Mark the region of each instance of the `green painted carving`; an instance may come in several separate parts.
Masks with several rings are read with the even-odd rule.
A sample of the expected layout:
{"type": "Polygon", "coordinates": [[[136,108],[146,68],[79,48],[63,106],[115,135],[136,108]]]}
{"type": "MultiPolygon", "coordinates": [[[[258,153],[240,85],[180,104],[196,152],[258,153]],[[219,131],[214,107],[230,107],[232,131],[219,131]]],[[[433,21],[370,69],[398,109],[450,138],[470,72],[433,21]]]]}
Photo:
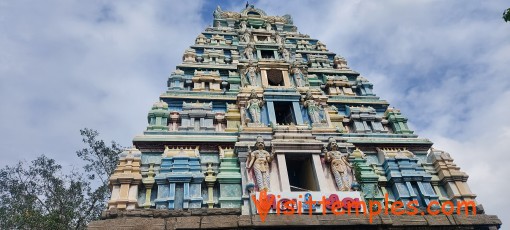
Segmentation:
{"type": "Polygon", "coordinates": [[[389,109],[385,112],[385,116],[390,124],[394,131],[394,133],[401,134],[413,134],[413,131],[410,130],[407,125],[407,118],[405,118],[402,114],[401,116],[400,110],[399,110],[392,108],[387,108],[389,109]]]}
{"type": "Polygon", "coordinates": [[[355,175],[356,179],[361,186],[361,190],[366,200],[377,200],[382,202],[384,198],[379,190],[378,182],[379,176],[375,172],[373,168],[368,164],[364,154],[361,150],[357,149],[350,154],[349,159],[352,163],[355,168],[355,175]]]}

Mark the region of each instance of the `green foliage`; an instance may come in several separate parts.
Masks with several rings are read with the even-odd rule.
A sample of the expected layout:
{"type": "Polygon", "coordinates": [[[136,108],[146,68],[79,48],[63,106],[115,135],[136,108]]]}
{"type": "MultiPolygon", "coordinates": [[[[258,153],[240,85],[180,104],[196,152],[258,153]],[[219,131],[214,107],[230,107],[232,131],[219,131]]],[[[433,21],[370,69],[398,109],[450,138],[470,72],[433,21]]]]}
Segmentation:
{"type": "Polygon", "coordinates": [[[354,175],[356,179],[356,180],[361,186],[362,181],[361,174],[361,167],[360,167],[358,162],[356,162],[353,164],[354,170],[354,175]]]}
{"type": "Polygon", "coordinates": [[[121,147],[113,141],[109,147],[101,140],[97,140],[98,132],[90,129],[84,129],[79,131],[88,147],[77,152],[78,157],[84,160],[86,164],[81,171],[74,170],[67,174],[62,171],[62,167],[54,160],[43,155],[30,162],[20,162],[13,166],[7,166],[0,170],[0,229],[85,229],[88,222],[98,218],[105,207],[109,194],[108,179],[115,167],[121,147]]]}
{"type": "Polygon", "coordinates": [[[503,14],[503,18],[505,21],[506,22],[510,21],[510,8],[508,8],[508,10],[507,8],[503,14]]]}

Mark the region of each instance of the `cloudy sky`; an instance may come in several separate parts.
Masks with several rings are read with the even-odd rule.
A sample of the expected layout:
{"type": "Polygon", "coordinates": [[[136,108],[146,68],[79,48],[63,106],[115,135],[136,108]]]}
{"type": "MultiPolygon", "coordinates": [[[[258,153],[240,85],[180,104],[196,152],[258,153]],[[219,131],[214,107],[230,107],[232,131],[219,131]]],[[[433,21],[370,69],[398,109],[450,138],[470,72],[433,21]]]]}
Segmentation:
{"type": "MultiPolygon", "coordinates": [[[[68,166],[76,163],[75,151],[82,147],[79,129],[86,127],[97,129],[105,140],[115,140],[127,147],[135,134],[139,134],[146,128],[146,115],[152,104],[165,89],[167,78],[181,60],[183,51],[194,42],[195,37],[212,22],[212,12],[218,3],[225,10],[240,11],[246,3],[242,1],[44,1],[1,0],[0,5],[0,133],[1,167],[22,160],[31,160],[42,153],[59,159],[62,164],[68,166]]],[[[502,12],[510,6],[508,1],[294,1],[269,1],[249,1],[272,15],[291,14],[299,31],[321,40],[332,51],[347,58],[350,66],[375,84],[375,93],[388,101],[410,119],[411,127],[421,136],[431,139],[437,148],[449,151],[460,167],[470,175],[469,183],[488,213],[498,215],[505,222],[510,221],[508,211],[509,201],[504,199],[509,188],[510,158],[506,155],[510,148],[510,24],[503,21],[502,12]]]]}

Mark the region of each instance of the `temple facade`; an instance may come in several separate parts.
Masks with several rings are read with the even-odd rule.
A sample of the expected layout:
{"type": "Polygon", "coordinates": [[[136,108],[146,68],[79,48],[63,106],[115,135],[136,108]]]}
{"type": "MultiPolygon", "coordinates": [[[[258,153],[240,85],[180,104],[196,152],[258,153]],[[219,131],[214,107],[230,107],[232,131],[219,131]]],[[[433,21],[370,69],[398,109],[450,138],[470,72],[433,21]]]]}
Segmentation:
{"type": "MultiPolygon", "coordinates": [[[[448,210],[466,209],[458,206],[456,201],[472,201],[478,212],[468,208],[470,215],[477,214],[486,218],[479,226],[499,227],[497,217],[483,214],[483,209],[477,202],[467,183],[468,175],[460,170],[447,152],[433,148],[432,142],[415,134],[407,125],[407,117],[373,92],[373,84],[359,73],[351,69],[343,57],[329,50],[324,43],[298,31],[290,15],[271,16],[250,4],[240,12],[223,11],[219,6],[213,13],[213,25],[198,35],[193,44],[184,51],[182,62],[168,78],[167,89],[154,104],[148,114],[147,129],[133,140],[133,147],[122,153],[118,167],[110,180],[112,195],[105,218],[110,218],[108,213],[133,210],[151,212],[166,210],[193,214],[210,210],[233,212],[238,224],[230,227],[242,227],[242,216],[252,216],[247,227],[256,227],[256,216],[260,214],[253,199],[265,194],[276,197],[306,201],[308,199],[320,200],[322,195],[331,201],[342,200],[377,201],[390,207],[394,202],[415,203],[418,210],[424,210],[428,207],[438,211],[445,202],[452,202],[448,210]]],[[[303,207],[305,211],[312,209],[315,215],[324,212],[331,216],[331,206],[317,204],[303,207]]],[[[458,225],[463,219],[455,220],[443,215],[443,226],[458,225]]],[[[378,226],[384,226],[384,218],[380,217],[378,226]]],[[[433,221],[419,222],[428,227],[433,221]]],[[[269,213],[277,213],[273,206],[269,213]]],[[[407,221],[393,219],[394,223],[407,221]]]]}

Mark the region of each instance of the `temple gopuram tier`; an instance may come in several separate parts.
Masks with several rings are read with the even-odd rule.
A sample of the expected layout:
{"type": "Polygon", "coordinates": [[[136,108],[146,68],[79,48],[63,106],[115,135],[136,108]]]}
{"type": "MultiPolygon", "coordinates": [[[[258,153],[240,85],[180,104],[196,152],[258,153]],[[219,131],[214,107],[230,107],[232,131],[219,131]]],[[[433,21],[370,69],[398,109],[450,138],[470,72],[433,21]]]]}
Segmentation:
{"type": "Polygon", "coordinates": [[[374,94],[372,83],[351,68],[343,57],[328,50],[324,43],[298,31],[290,15],[270,16],[251,4],[240,12],[223,11],[219,6],[214,12],[213,25],[197,36],[193,45],[184,51],[182,62],[168,78],[167,89],[153,105],[147,116],[147,129],[133,140],[133,147],[122,152],[117,168],[110,179],[111,198],[101,220],[90,223],[88,229],[214,229],[295,228],[318,229],[497,229],[502,225],[497,216],[486,214],[467,184],[468,175],[459,168],[447,152],[434,148],[432,142],[415,134],[407,125],[408,119],[398,110],[374,94]]]}

